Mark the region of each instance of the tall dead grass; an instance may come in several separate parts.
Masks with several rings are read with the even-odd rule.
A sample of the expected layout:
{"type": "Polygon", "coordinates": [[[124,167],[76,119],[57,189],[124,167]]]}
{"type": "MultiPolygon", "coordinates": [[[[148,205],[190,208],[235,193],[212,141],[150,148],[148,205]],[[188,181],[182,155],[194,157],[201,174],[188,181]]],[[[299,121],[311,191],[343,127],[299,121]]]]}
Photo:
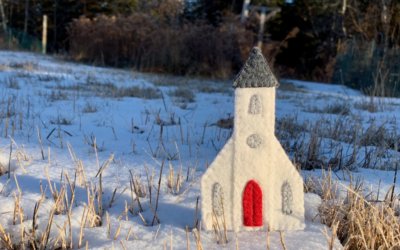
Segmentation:
{"type": "Polygon", "coordinates": [[[341,184],[332,177],[332,172],[323,172],[322,178],[314,179],[310,175],[308,179],[305,183],[305,190],[316,192],[324,199],[319,207],[319,215],[322,223],[327,225],[334,231],[346,250],[351,250],[356,249],[360,250],[379,249],[399,249],[400,243],[400,232],[399,228],[400,224],[398,219],[399,213],[399,209],[398,196],[393,195],[394,189],[394,185],[387,191],[383,198],[378,197],[380,190],[371,190],[366,187],[364,180],[350,175],[350,185],[346,186],[341,184]]]}
{"type": "Polygon", "coordinates": [[[218,28],[204,21],[199,21],[192,23],[183,21],[182,23],[174,25],[165,23],[146,14],[135,13],[128,17],[115,17],[99,16],[93,19],[85,18],[75,19],[69,29],[70,43],[70,51],[74,59],[103,65],[135,67],[137,70],[149,72],[168,73],[183,75],[204,75],[221,78],[231,77],[232,72],[237,72],[241,67],[246,59],[253,45],[253,32],[243,30],[238,22],[229,16],[218,28]]]}

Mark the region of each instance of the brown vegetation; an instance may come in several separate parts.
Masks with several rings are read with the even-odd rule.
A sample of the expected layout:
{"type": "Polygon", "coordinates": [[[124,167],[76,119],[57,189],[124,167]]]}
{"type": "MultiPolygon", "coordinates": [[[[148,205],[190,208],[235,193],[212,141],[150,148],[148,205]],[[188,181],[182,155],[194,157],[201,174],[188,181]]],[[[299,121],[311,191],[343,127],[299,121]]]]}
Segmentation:
{"type": "Polygon", "coordinates": [[[253,45],[253,34],[249,31],[244,31],[234,19],[218,27],[202,21],[184,23],[178,27],[166,24],[146,14],[135,13],[127,17],[114,17],[100,16],[91,20],[87,18],[75,19],[70,30],[70,53],[77,60],[95,62],[100,65],[123,66],[129,66],[141,71],[178,74],[179,75],[206,75],[221,78],[231,77],[232,71],[238,71],[242,65],[253,45]]]}
{"type": "Polygon", "coordinates": [[[358,249],[362,250],[371,249],[398,249],[400,233],[398,229],[399,225],[398,218],[398,195],[393,196],[394,192],[394,183],[384,196],[384,198],[379,199],[380,188],[377,190],[372,190],[365,185],[364,180],[357,178],[350,174],[348,178],[350,182],[348,187],[341,184],[334,180],[331,171],[327,172],[323,171],[323,178],[313,178],[311,173],[304,183],[305,192],[319,193],[323,201],[319,207],[319,212],[313,219],[320,217],[322,223],[328,226],[332,229],[332,234],[336,235],[343,245],[345,249],[358,249]]]}

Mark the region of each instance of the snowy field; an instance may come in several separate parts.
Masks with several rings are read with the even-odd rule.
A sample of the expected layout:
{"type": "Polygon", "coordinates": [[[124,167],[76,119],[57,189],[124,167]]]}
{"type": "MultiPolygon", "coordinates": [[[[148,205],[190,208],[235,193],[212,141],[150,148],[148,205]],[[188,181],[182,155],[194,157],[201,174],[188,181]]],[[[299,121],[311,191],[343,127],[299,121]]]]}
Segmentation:
{"type": "MultiPolygon", "coordinates": [[[[33,249],[31,239],[36,238],[36,248],[46,244],[48,249],[69,249],[72,241],[73,248],[104,249],[170,249],[267,249],[268,240],[270,249],[313,249],[329,249],[327,239],[322,231],[329,230],[318,216],[322,197],[318,189],[305,194],[306,228],[302,231],[285,231],[282,242],[280,232],[233,232],[228,231],[228,244],[217,244],[215,234],[199,229],[200,211],[200,178],[232,133],[228,118],[233,116],[234,94],[231,83],[142,74],[120,70],[100,68],[62,62],[50,57],[26,53],[0,51],[0,248],[33,249]]],[[[342,86],[287,80],[282,80],[282,86],[277,90],[276,113],[277,119],[276,134],[290,157],[307,170],[300,170],[306,181],[311,174],[314,180],[324,177],[321,167],[333,167],[332,179],[341,183],[337,197],[346,192],[345,186],[350,186],[350,174],[355,181],[364,178],[364,191],[376,200],[383,199],[392,185],[397,158],[397,122],[400,100],[390,98],[373,100],[357,91],[342,86]],[[319,146],[311,151],[312,144],[319,146]]],[[[334,249],[342,249],[340,242],[336,239],[334,249]]],[[[400,193],[396,185],[395,194],[400,193]]]]}

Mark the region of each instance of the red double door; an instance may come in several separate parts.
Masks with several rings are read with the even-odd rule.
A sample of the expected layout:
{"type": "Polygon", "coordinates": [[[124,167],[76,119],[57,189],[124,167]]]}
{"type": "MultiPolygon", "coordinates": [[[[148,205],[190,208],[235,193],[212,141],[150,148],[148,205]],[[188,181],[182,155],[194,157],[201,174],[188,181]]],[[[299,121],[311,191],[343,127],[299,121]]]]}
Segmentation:
{"type": "Polygon", "coordinates": [[[256,181],[251,180],[246,185],[243,197],[243,216],[244,216],[243,220],[244,226],[253,227],[259,227],[263,225],[262,201],[262,191],[260,187],[256,181]]]}

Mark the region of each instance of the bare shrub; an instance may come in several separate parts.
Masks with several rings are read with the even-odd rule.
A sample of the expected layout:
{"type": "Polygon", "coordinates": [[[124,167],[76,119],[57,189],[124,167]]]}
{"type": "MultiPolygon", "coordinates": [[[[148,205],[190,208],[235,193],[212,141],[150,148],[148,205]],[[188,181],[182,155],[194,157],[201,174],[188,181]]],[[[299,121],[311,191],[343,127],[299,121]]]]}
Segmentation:
{"type": "Polygon", "coordinates": [[[60,116],[54,117],[55,116],[50,116],[48,117],[50,124],[68,125],[72,125],[74,121],[74,118],[69,118],[65,117],[58,115],[60,116]]]}
{"type": "Polygon", "coordinates": [[[57,86],[51,85],[46,86],[46,88],[52,89],[52,96],[51,100],[67,100],[67,95],[65,91],[69,91],[86,92],[86,96],[95,96],[103,98],[109,97],[112,98],[133,97],[149,99],[156,99],[161,98],[161,94],[159,90],[152,87],[141,86],[118,87],[114,84],[110,82],[103,82],[97,79],[88,77],[85,83],[80,83],[73,86],[68,85],[68,86],[58,84],[57,86]]]}
{"type": "Polygon", "coordinates": [[[229,85],[217,84],[212,85],[210,84],[200,84],[197,88],[200,92],[205,93],[230,93],[231,91],[231,87],[229,83],[229,85]]]}
{"type": "Polygon", "coordinates": [[[119,88],[116,95],[118,97],[133,97],[149,99],[157,99],[161,97],[160,91],[154,88],[150,87],[142,87],[142,88],[138,86],[130,86],[132,87],[124,88],[119,88]]]}
{"type": "Polygon", "coordinates": [[[180,87],[170,92],[169,94],[174,97],[178,98],[179,102],[190,103],[195,102],[195,95],[192,90],[182,87],[180,87]]]}
{"type": "Polygon", "coordinates": [[[151,15],[134,13],[128,17],[115,17],[99,16],[92,19],[86,18],[74,19],[69,31],[70,43],[70,52],[74,59],[103,65],[120,66],[131,66],[141,71],[160,73],[166,72],[179,75],[205,75],[222,78],[232,77],[233,72],[238,72],[246,59],[253,45],[252,31],[243,30],[236,19],[232,16],[227,17],[227,21],[216,27],[204,21],[191,22],[183,22],[173,26],[168,22],[160,22],[151,15]]]}
{"type": "Polygon", "coordinates": [[[369,111],[370,113],[374,113],[378,111],[377,107],[376,106],[373,102],[368,102],[364,99],[360,101],[354,103],[354,106],[356,109],[369,111]]]}
{"type": "Polygon", "coordinates": [[[304,122],[302,123],[299,121],[297,116],[285,116],[285,117],[278,119],[276,119],[276,129],[275,133],[279,141],[280,140],[288,140],[296,138],[299,135],[303,133],[308,131],[308,122],[304,122]]]}
{"type": "Polygon", "coordinates": [[[233,129],[234,125],[234,117],[230,117],[226,118],[221,118],[220,121],[219,119],[215,125],[221,128],[228,129],[233,129]]]}
{"type": "Polygon", "coordinates": [[[349,115],[350,113],[350,111],[349,104],[345,102],[336,102],[332,104],[329,104],[321,109],[316,106],[310,106],[308,107],[303,111],[313,113],[332,114],[345,115],[349,115]]]}
{"type": "Polygon", "coordinates": [[[290,82],[285,81],[281,81],[278,89],[282,91],[286,91],[305,92],[305,91],[301,86],[299,87],[294,86],[294,84],[290,82]]]}
{"type": "Polygon", "coordinates": [[[281,94],[283,93],[277,92],[276,95],[276,99],[290,99],[293,97],[291,95],[281,94]]]}
{"type": "Polygon", "coordinates": [[[22,62],[10,62],[8,66],[11,68],[16,69],[24,69],[28,71],[33,71],[33,70],[38,68],[38,62],[26,61],[22,62]]]}
{"type": "Polygon", "coordinates": [[[52,81],[57,82],[63,79],[64,77],[56,75],[46,74],[41,74],[39,75],[38,75],[37,79],[40,81],[47,82],[52,81]]]}
{"type": "Polygon", "coordinates": [[[276,119],[276,129],[275,133],[282,146],[289,155],[293,157],[294,163],[301,169],[311,170],[314,169],[331,169],[335,171],[346,169],[353,170],[357,170],[357,168],[366,168],[386,170],[394,170],[393,157],[394,151],[398,150],[398,146],[400,142],[400,138],[395,131],[396,127],[396,120],[389,120],[378,123],[374,119],[366,122],[353,115],[344,116],[340,115],[336,118],[321,116],[314,121],[306,120],[299,120],[297,116],[289,116],[276,119]]]}
{"type": "Polygon", "coordinates": [[[59,90],[56,90],[52,89],[50,95],[46,97],[51,101],[54,102],[54,101],[67,100],[68,100],[67,92],[59,90]]]}
{"type": "MultiPolygon", "coordinates": [[[[88,145],[86,146],[93,148],[93,150],[97,150],[97,151],[101,152],[105,150],[104,145],[104,140],[101,147],[99,147],[96,141],[96,138],[93,133],[89,136],[83,133],[84,137],[83,141],[88,145]]],[[[89,151],[90,153],[90,148],[89,151]]]]}
{"type": "Polygon", "coordinates": [[[99,109],[99,105],[96,103],[91,102],[87,101],[88,102],[85,102],[83,109],[82,107],[82,112],[85,113],[96,113],[99,109]]]}
{"type": "Polygon", "coordinates": [[[18,81],[17,77],[13,76],[14,77],[10,77],[6,78],[6,84],[7,88],[18,89],[20,89],[19,81],[18,81]]]}

